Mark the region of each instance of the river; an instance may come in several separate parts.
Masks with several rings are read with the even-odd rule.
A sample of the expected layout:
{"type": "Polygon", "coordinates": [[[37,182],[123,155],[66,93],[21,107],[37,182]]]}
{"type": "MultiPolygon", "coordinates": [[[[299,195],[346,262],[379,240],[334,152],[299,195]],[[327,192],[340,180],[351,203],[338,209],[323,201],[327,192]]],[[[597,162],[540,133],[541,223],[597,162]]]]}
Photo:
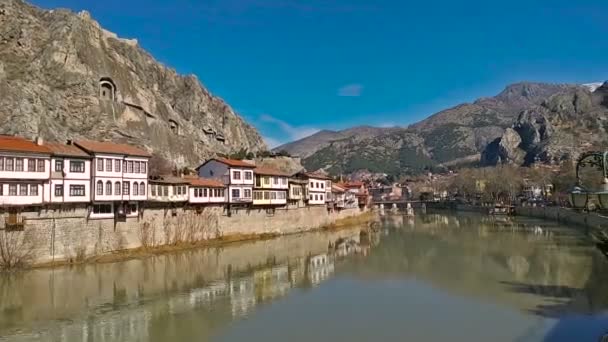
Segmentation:
{"type": "Polygon", "coordinates": [[[193,250],[121,262],[35,270],[0,276],[0,341],[290,341],[597,341],[603,333],[608,333],[608,261],[586,236],[575,229],[544,221],[441,213],[418,216],[414,219],[398,215],[381,216],[376,223],[335,232],[320,232],[280,237],[275,239],[193,250]]]}

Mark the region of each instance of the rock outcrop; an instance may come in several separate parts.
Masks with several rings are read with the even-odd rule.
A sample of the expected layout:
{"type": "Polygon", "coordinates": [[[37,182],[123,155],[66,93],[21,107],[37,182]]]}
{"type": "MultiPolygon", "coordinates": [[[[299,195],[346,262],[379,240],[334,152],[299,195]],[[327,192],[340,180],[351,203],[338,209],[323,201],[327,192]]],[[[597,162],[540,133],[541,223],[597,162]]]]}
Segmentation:
{"type": "Polygon", "coordinates": [[[0,134],[40,135],[49,140],[61,141],[70,138],[83,138],[131,143],[145,147],[182,166],[195,166],[203,159],[218,153],[229,153],[243,149],[254,151],[266,149],[261,136],[223,101],[209,93],[194,76],[180,76],[174,70],[162,65],[139,46],[136,40],[122,39],[104,29],[85,12],[75,14],[67,10],[45,11],[19,0],[3,0],[0,4],[0,134]]]}

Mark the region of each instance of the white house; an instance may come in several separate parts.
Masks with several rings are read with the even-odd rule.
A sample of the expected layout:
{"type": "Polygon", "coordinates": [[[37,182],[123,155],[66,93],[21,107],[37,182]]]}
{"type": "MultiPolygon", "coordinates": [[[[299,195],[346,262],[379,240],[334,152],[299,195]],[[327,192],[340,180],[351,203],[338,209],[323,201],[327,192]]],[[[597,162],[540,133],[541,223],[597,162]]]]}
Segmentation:
{"type": "Polygon", "coordinates": [[[52,152],[50,168],[50,180],[47,187],[45,185],[45,201],[56,204],[87,203],[91,201],[91,157],[85,152],[72,144],[52,143],[46,143],[45,146],[52,152]]]}
{"type": "Polygon", "coordinates": [[[215,158],[207,161],[198,167],[197,170],[199,177],[204,178],[216,179],[222,182],[227,188],[227,202],[232,205],[237,204],[252,204],[252,197],[254,181],[254,171],[255,165],[241,160],[228,159],[224,158],[215,158]]]}
{"type": "Polygon", "coordinates": [[[43,144],[42,139],[38,139],[34,142],[20,137],[0,135],[0,205],[4,207],[12,207],[10,220],[17,219],[14,215],[16,208],[28,206],[34,206],[43,204],[45,197],[45,183],[48,187],[50,168],[51,151],[43,144]]]}
{"type": "Polygon", "coordinates": [[[183,178],[172,176],[162,176],[149,180],[148,201],[162,203],[174,203],[187,202],[189,198],[189,181],[183,178]]]}
{"type": "Polygon", "coordinates": [[[150,156],[148,152],[130,145],[105,142],[98,142],[82,140],[73,143],[92,157],[91,187],[93,207],[90,218],[103,218],[137,216],[139,212],[139,203],[147,200],[148,178],[148,163],[150,156]]]}
{"type": "Polygon", "coordinates": [[[306,185],[308,197],[307,200],[309,205],[325,205],[327,198],[327,193],[331,193],[331,179],[326,176],[316,173],[298,173],[297,177],[308,181],[306,185]],[[327,187],[329,184],[329,190],[327,187]]]}
{"type": "Polygon", "coordinates": [[[279,206],[287,204],[287,194],[289,187],[288,175],[283,172],[269,168],[257,167],[254,171],[255,182],[253,194],[253,206],[279,206]]]}
{"type": "Polygon", "coordinates": [[[215,179],[193,178],[189,180],[189,197],[188,202],[191,204],[220,204],[227,203],[226,186],[221,182],[215,179]]]}

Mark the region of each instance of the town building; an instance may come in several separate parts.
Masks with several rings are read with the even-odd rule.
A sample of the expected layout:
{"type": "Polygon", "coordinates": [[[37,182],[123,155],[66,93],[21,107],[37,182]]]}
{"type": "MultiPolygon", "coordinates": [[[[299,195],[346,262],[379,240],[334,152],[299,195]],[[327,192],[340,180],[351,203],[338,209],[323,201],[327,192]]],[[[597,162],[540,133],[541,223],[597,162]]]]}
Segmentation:
{"type": "Polygon", "coordinates": [[[227,200],[230,205],[248,205],[253,202],[252,198],[254,181],[254,173],[255,165],[246,161],[222,158],[215,158],[207,161],[201,165],[196,169],[200,178],[207,178],[216,179],[222,182],[227,188],[227,200]]]}
{"type": "Polygon", "coordinates": [[[307,201],[308,205],[325,205],[326,203],[327,192],[329,191],[331,193],[331,180],[327,176],[316,173],[311,173],[304,172],[297,174],[297,178],[303,179],[307,181],[306,186],[307,190],[306,191],[308,196],[307,201]],[[330,188],[328,189],[326,188],[329,180],[330,188]]]}
{"type": "Polygon", "coordinates": [[[189,178],[189,195],[188,202],[191,204],[222,204],[227,203],[226,187],[224,183],[215,179],[197,178],[189,178]]]}
{"type": "Polygon", "coordinates": [[[41,139],[34,141],[28,140],[20,137],[8,136],[0,136],[0,204],[4,207],[10,207],[9,212],[10,214],[7,223],[17,223],[18,218],[16,214],[19,208],[31,206],[39,206],[44,203],[45,195],[45,186],[48,190],[48,184],[50,169],[51,152],[43,143],[41,139]]]}
{"type": "Polygon", "coordinates": [[[257,167],[254,170],[255,183],[253,193],[253,206],[283,206],[287,204],[287,193],[289,189],[289,176],[283,172],[269,168],[257,167]]]}
{"type": "Polygon", "coordinates": [[[148,152],[130,145],[107,142],[98,142],[84,140],[73,142],[76,146],[88,153],[92,158],[91,171],[91,184],[92,190],[91,199],[93,208],[90,213],[90,218],[121,218],[138,216],[141,202],[147,201],[148,177],[148,163],[150,156],[148,152]]]}
{"type": "Polygon", "coordinates": [[[49,184],[45,192],[46,197],[45,201],[55,204],[62,205],[74,205],[78,204],[83,205],[88,204],[91,200],[91,158],[86,152],[69,142],[67,144],[61,143],[46,143],[45,146],[51,151],[50,176],[49,184]]]}
{"type": "Polygon", "coordinates": [[[183,178],[170,175],[165,176],[150,177],[149,181],[148,199],[151,203],[174,204],[182,203],[183,204],[189,200],[189,181],[183,178]]]}
{"type": "Polygon", "coordinates": [[[308,181],[304,179],[301,179],[293,176],[288,179],[289,185],[288,198],[289,207],[297,208],[306,206],[306,200],[308,197],[307,191],[307,187],[308,181]]]}
{"type": "Polygon", "coordinates": [[[354,195],[357,199],[359,207],[365,207],[368,203],[369,197],[369,193],[364,183],[359,181],[353,181],[351,182],[347,182],[342,185],[347,189],[347,191],[354,195]]]}

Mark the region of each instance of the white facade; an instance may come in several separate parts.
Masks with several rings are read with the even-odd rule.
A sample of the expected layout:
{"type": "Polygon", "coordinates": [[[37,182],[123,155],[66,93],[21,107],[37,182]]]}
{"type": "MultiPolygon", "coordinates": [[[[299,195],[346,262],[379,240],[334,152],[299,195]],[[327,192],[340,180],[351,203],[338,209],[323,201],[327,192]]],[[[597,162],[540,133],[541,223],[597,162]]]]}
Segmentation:
{"type": "Polygon", "coordinates": [[[188,202],[194,204],[225,203],[227,202],[226,193],[226,189],[224,188],[197,186],[192,185],[189,190],[189,197],[188,202]]]}
{"type": "Polygon", "coordinates": [[[253,191],[253,205],[287,205],[287,193],[289,189],[289,185],[288,176],[280,174],[275,171],[264,173],[264,171],[260,169],[255,170],[255,187],[253,191]]]}
{"type": "Polygon", "coordinates": [[[121,201],[143,201],[147,200],[148,180],[148,159],[146,158],[107,154],[95,154],[93,159],[92,168],[92,198],[94,202],[121,201]]]}
{"type": "Polygon", "coordinates": [[[249,168],[233,167],[229,167],[229,184],[228,201],[231,203],[252,203],[254,176],[253,170],[249,168]]]}
{"type": "Polygon", "coordinates": [[[9,206],[22,206],[43,204],[45,197],[45,184],[48,184],[50,165],[50,154],[48,155],[33,153],[16,153],[4,152],[0,154],[0,205],[9,206]]]}
{"type": "Polygon", "coordinates": [[[51,159],[51,178],[49,184],[45,186],[45,201],[53,203],[87,203],[91,201],[91,163],[90,159],[54,156],[51,159]]]}
{"type": "Polygon", "coordinates": [[[309,205],[324,205],[326,202],[327,192],[331,192],[331,183],[329,189],[327,189],[327,183],[325,179],[318,178],[314,178],[310,177],[307,184],[308,202],[309,205]]]}
{"type": "Polygon", "coordinates": [[[150,182],[148,192],[148,200],[156,202],[184,202],[188,201],[189,197],[188,184],[174,184],[160,183],[150,182]]]}

